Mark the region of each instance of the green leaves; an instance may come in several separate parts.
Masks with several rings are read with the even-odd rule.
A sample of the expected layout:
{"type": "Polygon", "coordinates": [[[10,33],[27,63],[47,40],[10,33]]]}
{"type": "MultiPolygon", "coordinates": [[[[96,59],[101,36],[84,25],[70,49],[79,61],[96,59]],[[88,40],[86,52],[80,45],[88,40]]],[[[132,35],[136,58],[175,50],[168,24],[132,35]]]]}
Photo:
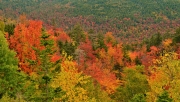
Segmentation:
{"type": "Polygon", "coordinates": [[[14,30],[15,26],[14,24],[8,24],[6,25],[5,26],[4,30],[6,33],[7,31],[9,35],[13,35],[14,34],[14,30]]]}
{"type": "Polygon", "coordinates": [[[169,95],[167,91],[164,91],[159,97],[158,95],[158,100],[155,102],[173,102],[173,99],[168,97],[170,96],[169,95]]]}
{"type": "MultiPolygon", "coordinates": [[[[114,95],[114,96],[116,99],[121,101],[122,102],[127,102],[132,99],[132,100],[136,100],[134,99],[138,98],[142,96],[137,96],[137,94],[144,94],[149,91],[149,86],[145,75],[142,74],[141,71],[138,71],[143,67],[141,66],[136,66],[136,69],[132,69],[128,68],[124,70],[123,75],[124,75],[123,80],[123,85],[118,87],[117,91],[114,95]]],[[[145,102],[143,101],[132,101],[135,102],[145,102]]]]}
{"type": "Polygon", "coordinates": [[[80,43],[81,42],[85,41],[85,39],[86,37],[83,30],[80,25],[76,25],[72,31],[71,31],[69,35],[73,40],[77,42],[78,46],[80,43]]]}
{"type": "Polygon", "coordinates": [[[15,97],[17,92],[22,88],[23,78],[23,74],[18,72],[17,73],[18,67],[18,61],[15,57],[16,54],[8,48],[8,45],[3,33],[0,30],[0,67],[1,65],[0,70],[0,96],[1,94],[0,99],[3,95],[3,94],[7,93],[11,97],[15,97]]]}
{"type": "Polygon", "coordinates": [[[146,102],[146,100],[145,95],[141,93],[142,94],[138,94],[134,95],[135,96],[131,99],[132,100],[128,102],[146,102]]]}
{"type": "Polygon", "coordinates": [[[54,42],[50,37],[50,36],[47,32],[43,30],[41,38],[41,43],[44,48],[41,50],[36,50],[37,56],[41,63],[40,64],[37,72],[36,72],[29,78],[33,80],[34,81],[30,82],[29,88],[32,86],[30,85],[34,85],[34,87],[30,88],[33,90],[29,92],[34,94],[36,94],[32,96],[29,94],[28,96],[30,100],[37,101],[52,101],[52,97],[54,96],[54,89],[49,85],[51,81],[52,77],[53,79],[53,74],[54,74],[51,69],[52,69],[54,65],[53,64],[50,60],[55,51],[54,52],[53,46],[54,48],[54,42]]]}

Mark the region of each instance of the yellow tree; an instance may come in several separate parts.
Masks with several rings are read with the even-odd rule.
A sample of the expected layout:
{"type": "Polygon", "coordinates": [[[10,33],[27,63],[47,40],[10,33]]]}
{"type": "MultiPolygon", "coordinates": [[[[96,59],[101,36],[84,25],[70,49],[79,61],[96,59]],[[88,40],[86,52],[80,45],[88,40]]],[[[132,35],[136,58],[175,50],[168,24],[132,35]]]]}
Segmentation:
{"type": "Polygon", "coordinates": [[[67,57],[67,56],[68,55],[63,53],[64,57],[62,58],[61,67],[61,72],[59,73],[57,73],[56,78],[55,76],[52,80],[51,86],[56,89],[58,89],[58,87],[61,91],[59,94],[60,97],[56,97],[52,100],[55,102],[63,101],[72,102],[103,102],[113,102],[113,100],[107,95],[109,94],[102,90],[101,91],[101,87],[98,84],[94,82],[90,76],[84,75],[83,74],[83,73],[78,71],[77,64],[78,63],[73,62],[72,58],[71,56],[67,57]]]}
{"type": "Polygon", "coordinates": [[[88,92],[83,88],[81,87],[82,85],[87,83],[90,77],[88,76],[83,75],[82,72],[78,72],[78,69],[74,66],[76,66],[76,63],[72,61],[72,57],[66,57],[66,53],[65,56],[64,60],[61,64],[61,72],[54,78],[52,83],[51,84],[52,87],[55,88],[61,87],[61,89],[66,93],[60,98],[54,98],[54,101],[60,101],[77,102],[83,102],[81,101],[85,102],[89,100],[90,100],[88,96],[88,92]]]}
{"type": "Polygon", "coordinates": [[[177,54],[172,52],[167,52],[169,53],[162,54],[164,55],[160,57],[160,59],[155,61],[155,66],[152,67],[151,71],[152,75],[149,77],[148,81],[151,88],[151,92],[149,94],[148,92],[148,97],[149,101],[153,101],[157,100],[157,96],[158,96],[164,92],[165,91],[167,91],[172,99],[176,102],[179,102],[180,100],[179,95],[180,97],[180,66],[180,62],[177,58],[177,54]]]}

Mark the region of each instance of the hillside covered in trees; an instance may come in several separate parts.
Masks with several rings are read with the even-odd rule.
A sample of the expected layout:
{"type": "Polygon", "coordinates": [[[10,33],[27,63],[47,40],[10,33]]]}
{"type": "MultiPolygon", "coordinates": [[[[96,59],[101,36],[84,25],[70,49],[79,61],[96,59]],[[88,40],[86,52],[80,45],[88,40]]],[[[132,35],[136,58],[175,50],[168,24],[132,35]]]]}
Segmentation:
{"type": "Polygon", "coordinates": [[[141,0],[137,1],[131,0],[74,0],[0,0],[0,102],[180,102],[180,43],[180,7],[178,7],[180,1],[176,0],[161,0],[155,1],[141,0]]]}
{"type": "Polygon", "coordinates": [[[120,38],[125,42],[129,42],[135,43],[140,40],[142,41],[143,39],[158,33],[167,34],[168,32],[168,35],[174,33],[174,30],[178,28],[180,20],[180,11],[179,4],[180,6],[180,1],[176,0],[155,0],[151,1],[147,0],[140,0],[136,1],[132,0],[25,0],[27,1],[21,0],[0,0],[0,15],[6,18],[11,19],[15,19],[19,18],[19,15],[26,14],[27,18],[37,20],[42,20],[44,25],[49,28],[53,26],[63,28],[66,32],[73,28],[74,25],[79,24],[87,31],[93,33],[93,35],[97,35],[97,33],[113,32],[113,35],[120,38]],[[129,39],[129,38],[133,39],[133,42],[129,39]]]}

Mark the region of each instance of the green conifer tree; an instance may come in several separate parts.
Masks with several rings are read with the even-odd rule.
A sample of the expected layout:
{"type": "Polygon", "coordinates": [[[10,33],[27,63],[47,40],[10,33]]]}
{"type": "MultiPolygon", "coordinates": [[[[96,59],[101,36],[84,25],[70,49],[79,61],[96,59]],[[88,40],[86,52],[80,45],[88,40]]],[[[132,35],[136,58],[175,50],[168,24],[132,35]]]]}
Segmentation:
{"type": "Polygon", "coordinates": [[[18,72],[18,61],[16,57],[15,59],[16,53],[12,51],[8,48],[8,44],[5,38],[3,33],[0,30],[0,98],[6,93],[11,97],[16,97],[16,94],[21,90],[23,82],[23,74],[20,72],[18,72]]]}
{"type": "Polygon", "coordinates": [[[158,95],[158,99],[157,102],[172,102],[174,100],[171,98],[169,98],[169,95],[167,91],[164,91],[159,97],[158,95]]]}
{"type": "Polygon", "coordinates": [[[38,70],[37,72],[33,72],[29,78],[30,81],[28,87],[28,91],[25,93],[28,101],[43,102],[51,102],[53,98],[57,96],[56,93],[57,93],[62,90],[60,90],[52,88],[49,84],[50,84],[51,80],[55,75],[56,71],[55,71],[57,63],[53,63],[51,60],[52,55],[55,53],[54,47],[54,42],[50,37],[50,36],[47,32],[43,30],[42,32],[41,41],[41,45],[45,47],[41,50],[37,50],[35,47],[34,50],[35,50],[37,54],[39,59],[40,59],[40,65],[38,66],[38,70]]]}

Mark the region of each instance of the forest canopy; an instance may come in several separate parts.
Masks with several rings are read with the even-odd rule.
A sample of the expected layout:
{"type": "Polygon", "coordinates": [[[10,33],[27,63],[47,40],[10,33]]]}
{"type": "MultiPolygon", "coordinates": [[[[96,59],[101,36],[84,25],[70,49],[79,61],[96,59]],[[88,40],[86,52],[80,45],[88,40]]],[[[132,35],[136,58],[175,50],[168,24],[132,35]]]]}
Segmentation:
{"type": "Polygon", "coordinates": [[[0,102],[88,102],[179,102],[180,90],[180,16],[180,1],[176,0],[161,0],[155,1],[141,0],[137,1],[131,0],[59,0],[0,0],[0,102]]]}

